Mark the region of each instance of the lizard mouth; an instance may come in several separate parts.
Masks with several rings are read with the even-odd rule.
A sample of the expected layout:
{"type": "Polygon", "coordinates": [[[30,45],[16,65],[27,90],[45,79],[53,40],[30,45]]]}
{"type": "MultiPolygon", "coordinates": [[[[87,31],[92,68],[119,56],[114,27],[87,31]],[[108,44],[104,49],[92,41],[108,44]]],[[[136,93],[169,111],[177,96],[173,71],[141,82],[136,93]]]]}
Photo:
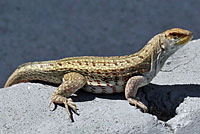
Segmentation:
{"type": "Polygon", "coordinates": [[[193,36],[192,32],[189,32],[189,33],[180,39],[177,44],[179,45],[183,45],[189,42],[193,37],[193,36]]]}

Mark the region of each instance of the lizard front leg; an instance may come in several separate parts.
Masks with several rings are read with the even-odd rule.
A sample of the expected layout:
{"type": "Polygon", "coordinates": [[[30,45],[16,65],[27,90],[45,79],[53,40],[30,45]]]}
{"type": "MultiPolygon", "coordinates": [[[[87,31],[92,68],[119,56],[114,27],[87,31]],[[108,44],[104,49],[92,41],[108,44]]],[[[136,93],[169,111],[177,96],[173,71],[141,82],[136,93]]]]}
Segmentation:
{"type": "Polygon", "coordinates": [[[147,81],[145,77],[143,76],[133,76],[135,77],[131,77],[128,81],[125,88],[125,96],[129,103],[133,105],[137,106],[143,109],[144,112],[147,112],[148,108],[141,102],[136,99],[136,96],[138,89],[139,88],[147,84],[147,81]]]}
{"type": "Polygon", "coordinates": [[[51,100],[49,104],[49,108],[52,103],[63,104],[65,105],[65,107],[70,119],[70,121],[73,121],[72,118],[71,112],[69,110],[69,106],[77,115],[77,108],[75,104],[74,103],[71,98],[67,98],[69,97],[79,89],[83,87],[86,83],[86,78],[80,74],[78,73],[72,72],[64,75],[63,80],[63,81],[60,86],[56,89],[51,98],[51,100]]]}

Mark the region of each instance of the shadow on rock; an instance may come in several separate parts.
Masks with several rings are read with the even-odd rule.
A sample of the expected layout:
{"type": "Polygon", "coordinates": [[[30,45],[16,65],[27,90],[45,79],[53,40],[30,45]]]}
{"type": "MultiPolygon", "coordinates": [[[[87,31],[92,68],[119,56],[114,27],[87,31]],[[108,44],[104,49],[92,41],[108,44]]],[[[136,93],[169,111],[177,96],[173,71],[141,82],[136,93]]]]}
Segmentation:
{"type": "MultiPolygon", "coordinates": [[[[148,107],[149,111],[149,113],[155,115],[161,120],[166,121],[172,118],[176,115],[175,109],[179,106],[179,104],[183,102],[184,98],[189,97],[200,97],[200,85],[189,84],[183,85],[160,85],[150,84],[146,86],[139,89],[138,92],[137,96],[140,101],[144,103],[148,107]]],[[[125,97],[124,93],[114,94],[95,94],[89,93],[82,91],[78,91],[77,93],[77,97],[74,97],[73,100],[76,101],[82,102],[87,101],[91,101],[95,99],[95,97],[107,99],[118,100],[126,100],[125,97]]]]}
{"type": "Polygon", "coordinates": [[[145,103],[148,107],[149,111],[149,113],[155,115],[161,120],[166,121],[170,119],[176,115],[175,109],[179,106],[179,104],[183,102],[184,98],[189,97],[200,97],[200,85],[191,84],[181,85],[161,85],[149,84],[149,85],[144,87],[144,88],[139,91],[137,96],[140,97],[141,101],[145,103]]]}
{"type": "MultiPolygon", "coordinates": [[[[166,121],[172,118],[176,115],[175,109],[183,102],[184,98],[189,97],[200,97],[200,85],[191,84],[175,85],[162,85],[150,84],[144,87],[140,88],[139,89],[137,95],[138,100],[139,100],[147,106],[150,114],[155,115],[161,120],[166,121]]],[[[95,99],[95,97],[106,99],[117,100],[127,100],[125,99],[125,95],[124,93],[112,94],[95,94],[86,92],[82,90],[80,90],[75,94],[78,96],[73,96],[72,98],[74,102],[78,102],[91,101],[95,99]]],[[[64,105],[59,105],[64,107],[64,105]]],[[[52,86],[56,86],[58,85],[54,85],[52,86]]]]}
{"type": "Polygon", "coordinates": [[[94,100],[96,97],[99,98],[114,100],[125,100],[125,96],[124,93],[110,94],[95,94],[83,91],[84,90],[81,90],[76,93],[77,97],[73,97],[73,100],[76,101],[81,102],[94,100]]]}

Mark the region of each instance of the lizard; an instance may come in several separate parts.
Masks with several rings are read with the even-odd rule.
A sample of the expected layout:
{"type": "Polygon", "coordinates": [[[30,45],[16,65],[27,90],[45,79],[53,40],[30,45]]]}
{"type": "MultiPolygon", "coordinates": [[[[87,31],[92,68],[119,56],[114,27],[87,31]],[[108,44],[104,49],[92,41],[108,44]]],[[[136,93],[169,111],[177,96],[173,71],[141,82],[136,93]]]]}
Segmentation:
{"type": "Polygon", "coordinates": [[[139,88],[144,86],[150,83],[151,81],[161,69],[168,58],[169,57],[185,44],[189,42],[193,37],[192,32],[179,28],[173,28],[156,35],[139,51],[130,55],[120,56],[101,57],[95,56],[70,57],[57,60],[46,61],[36,62],[31,62],[23,64],[16,69],[8,79],[4,87],[8,87],[18,83],[31,81],[36,80],[58,84],[60,84],[57,88],[53,93],[49,105],[49,110],[52,103],[57,104],[64,104],[70,120],[72,121],[72,115],[71,110],[78,115],[77,108],[71,97],[77,90],[82,89],[88,92],[99,94],[111,94],[116,93],[125,92],[125,97],[129,103],[136,106],[140,108],[146,113],[148,109],[147,106],[140,101],[136,96],[139,88]]]}

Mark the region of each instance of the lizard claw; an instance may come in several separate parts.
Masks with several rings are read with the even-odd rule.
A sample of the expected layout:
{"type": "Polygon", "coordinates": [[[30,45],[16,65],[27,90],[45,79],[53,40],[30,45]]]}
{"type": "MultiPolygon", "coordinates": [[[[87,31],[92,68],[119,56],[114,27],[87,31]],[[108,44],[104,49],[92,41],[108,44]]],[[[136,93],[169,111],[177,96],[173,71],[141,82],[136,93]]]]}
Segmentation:
{"type": "Polygon", "coordinates": [[[128,99],[128,100],[130,104],[135,105],[137,107],[141,108],[142,109],[144,113],[148,112],[148,110],[147,106],[146,106],[141,102],[135,99],[131,98],[128,99]]]}
{"type": "Polygon", "coordinates": [[[67,99],[63,102],[65,106],[65,108],[68,114],[70,121],[73,122],[74,121],[72,116],[72,111],[76,114],[79,115],[77,111],[78,110],[75,104],[71,98],[67,99]],[[70,110],[70,109],[72,109],[70,110]],[[73,110],[71,111],[71,110],[73,110]]]}
{"type": "Polygon", "coordinates": [[[73,122],[72,111],[76,114],[79,115],[77,111],[78,110],[76,106],[76,105],[71,98],[67,98],[60,96],[55,96],[54,98],[53,96],[50,102],[48,108],[49,106],[50,111],[51,111],[55,110],[57,106],[56,104],[59,103],[57,104],[62,104],[62,102],[65,106],[65,108],[69,117],[70,121],[73,122]],[[53,102],[55,107],[52,109],[50,107],[53,102]]]}
{"type": "Polygon", "coordinates": [[[50,111],[54,111],[57,107],[58,106],[54,103],[53,102],[54,101],[50,101],[49,105],[48,106],[48,107],[50,111]],[[54,108],[52,110],[51,107],[52,103],[54,104],[54,108]]]}
{"type": "MultiPolygon", "coordinates": [[[[70,97],[67,101],[67,106],[71,108],[74,112],[75,114],[79,115],[77,111],[78,110],[76,106],[76,105],[70,97]]],[[[66,105],[65,104],[65,106],[66,106],[66,105]]]]}

